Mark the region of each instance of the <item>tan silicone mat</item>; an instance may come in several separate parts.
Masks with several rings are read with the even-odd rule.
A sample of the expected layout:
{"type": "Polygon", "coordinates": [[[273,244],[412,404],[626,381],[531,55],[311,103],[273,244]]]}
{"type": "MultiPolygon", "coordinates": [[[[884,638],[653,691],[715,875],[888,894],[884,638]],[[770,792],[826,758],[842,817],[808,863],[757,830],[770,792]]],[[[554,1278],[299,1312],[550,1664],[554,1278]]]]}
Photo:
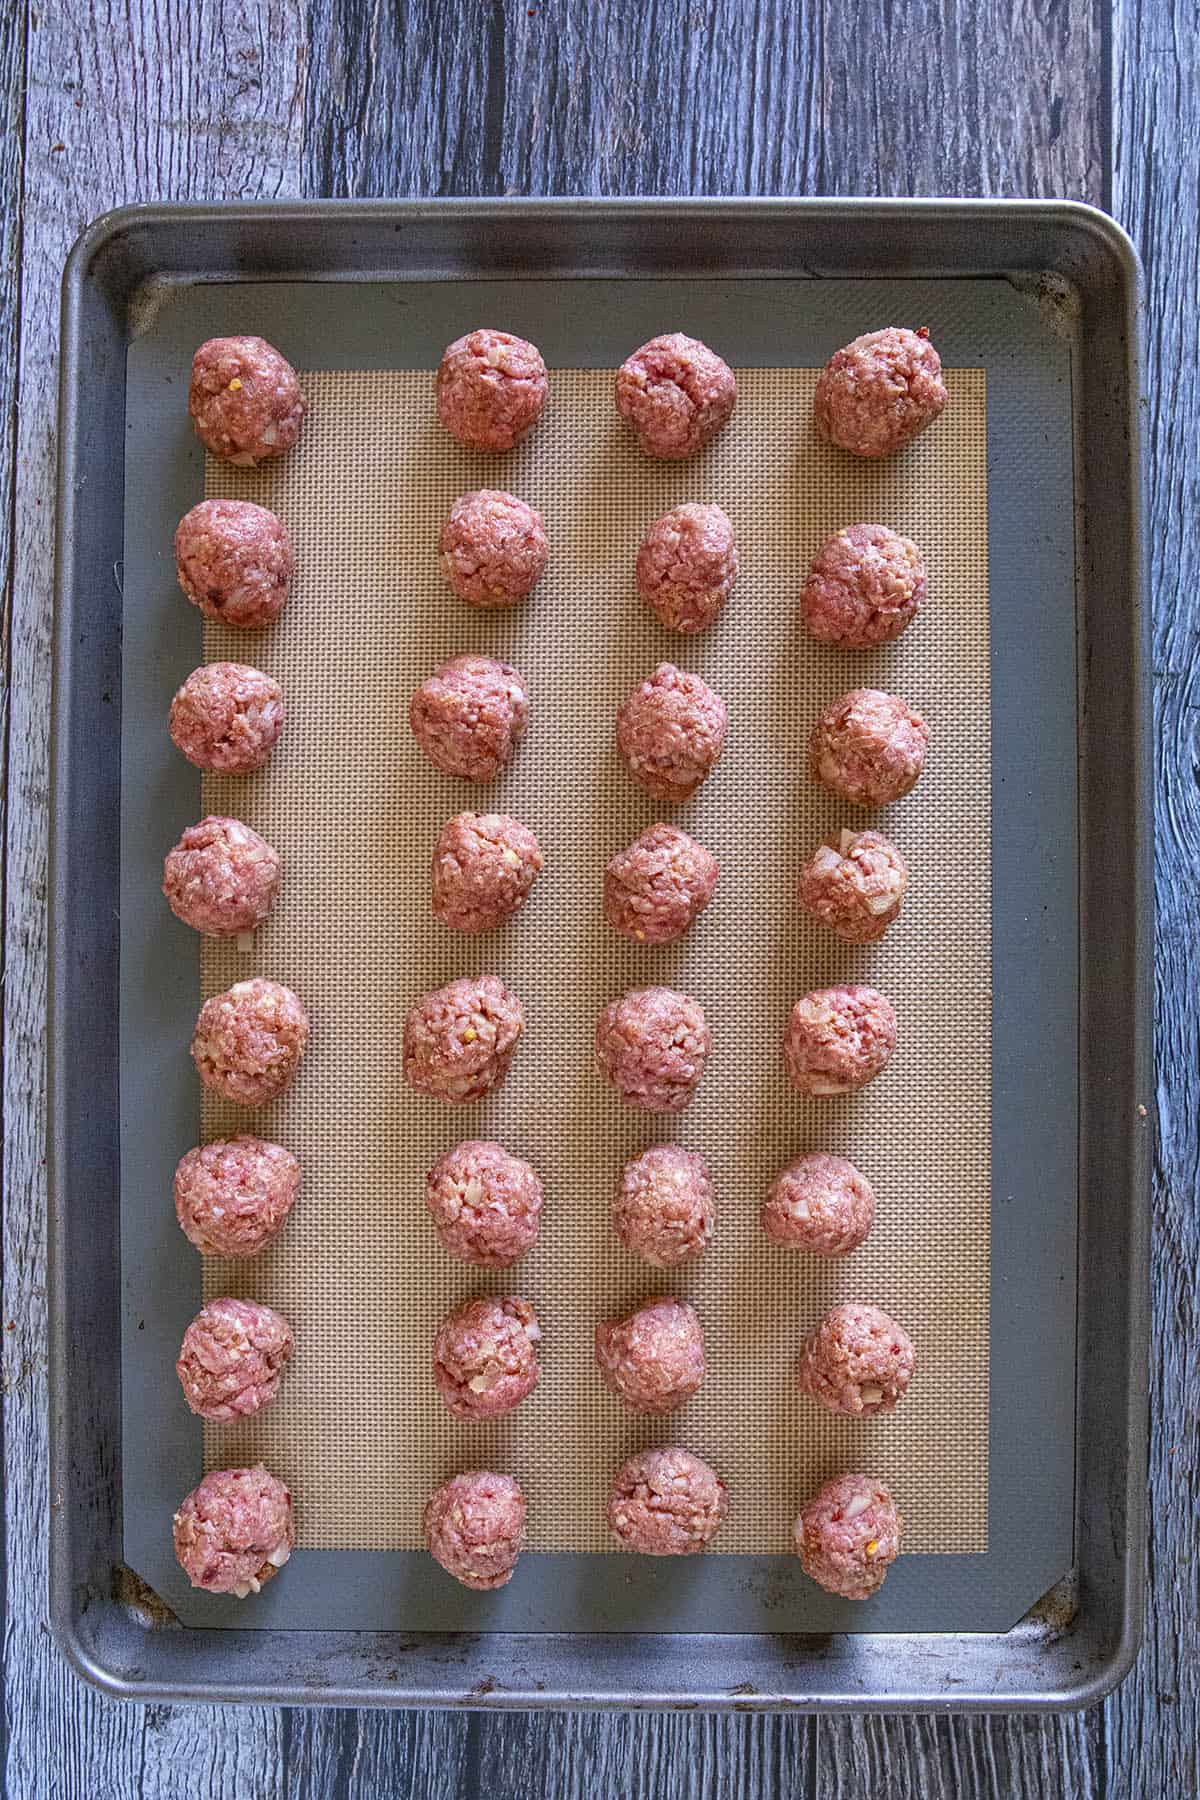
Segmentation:
{"type": "Polygon", "coordinates": [[[982,371],[952,370],[944,419],[904,455],[882,464],[855,461],[817,442],[810,420],[814,370],[742,369],[734,423],[700,459],[678,466],[644,460],[616,420],[608,371],[554,371],[548,414],[529,444],[503,459],[464,452],[436,424],[428,372],[307,374],[310,415],[299,449],[265,472],[208,466],[208,490],[274,506],[295,534],[299,576],[283,621],[264,636],[207,629],[205,655],[254,662],[283,682],[290,722],[268,770],[245,781],[205,778],[204,808],[244,817],[280,849],[286,865],[280,906],[251,947],[205,945],[204,993],[256,972],[293,985],[315,1022],[310,1052],[291,1094],[256,1116],[205,1100],[205,1135],[250,1128],[283,1141],[302,1157],[305,1188],[281,1245],[255,1263],[205,1263],[205,1291],[263,1298],[291,1318],[298,1347],[278,1403],[258,1421],[206,1430],[207,1467],[261,1458],[294,1488],[301,1545],[325,1548],[417,1548],[425,1495],[454,1470],[481,1466],[514,1472],[527,1490],[531,1549],[605,1551],[604,1501],[613,1469],[638,1446],[678,1441],[713,1462],[731,1490],[720,1552],[783,1552],[797,1505],[820,1480],[848,1466],[879,1473],[899,1496],[911,1551],[982,1552],[987,1542],[990,1046],[989,695],[985,385],[982,371]],[[633,785],[612,749],[613,716],[628,688],[664,659],[701,672],[728,702],[730,729],[724,761],[696,798],[670,814],[720,857],[718,895],[684,945],[652,950],[618,940],[599,910],[604,863],[662,811],[633,785]],[[805,744],[814,715],[844,688],[892,687],[924,712],[933,734],[929,766],[917,790],[882,819],[909,859],[912,880],[902,919],[880,947],[849,949],[804,921],[793,899],[799,865],[848,813],[806,779],[805,744]],[[796,598],[809,558],[828,532],[859,519],[891,524],[924,549],[931,587],[924,613],[900,644],[853,656],[814,645],[797,625],[796,598]],[[401,1079],[401,1021],[416,995],[465,972],[499,972],[525,1002],[527,1029],[505,1089],[487,1104],[453,1109],[409,1093],[401,1079]],[[547,1194],[541,1242],[515,1271],[482,1278],[441,1251],[422,1206],[423,1173],[438,1153],[464,1136],[495,1136],[539,1167],[547,1194]],[[595,1014],[623,988],[660,981],[692,992],[708,1011],[716,1049],[694,1105],[677,1123],[624,1111],[593,1069],[595,1014]],[[442,659],[470,648],[516,663],[531,690],[531,732],[510,771],[483,790],[437,775],[414,748],[406,718],[410,692],[442,659]],[[435,1323],[454,1302],[479,1290],[529,1296],[543,1325],[541,1385],[513,1416],[487,1427],[454,1422],[437,1400],[428,1362],[435,1323]],[[430,917],[427,866],[440,824],[464,808],[511,811],[537,830],[548,864],[522,917],[499,934],[461,939],[430,917]],[[794,1391],[789,1371],[802,1336],[830,1305],[848,1298],[880,1303],[909,1329],[918,1350],[918,1374],[896,1414],[867,1424],[832,1419],[794,1391]],[[778,1045],[788,1007],[807,988],[865,978],[889,994],[900,1018],[900,1046],[886,1074],[855,1099],[804,1103],[784,1085],[778,1045]],[[509,614],[477,615],[444,589],[435,556],[439,525],[458,493],[484,485],[510,487],[543,511],[553,560],[531,602],[509,614]],[[632,572],[642,530],[667,507],[690,498],[718,501],[736,524],[742,573],[722,623],[702,640],[675,639],[638,602],[632,572]],[[590,1349],[595,1322],[663,1289],[691,1297],[704,1323],[710,1374],[698,1396],[672,1418],[648,1423],[626,1413],[595,1376],[590,1349]],[[707,1155],[720,1202],[716,1237],[703,1262],[665,1276],[636,1264],[609,1232],[609,1197],[625,1157],[671,1137],[707,1155]],[[876,1185],[880,1213],[868,1245],[835,1265],[769,1247],[757,1227],[760,1199],[775,1169],[802,1149],[847,1153],[876,1185]]]}

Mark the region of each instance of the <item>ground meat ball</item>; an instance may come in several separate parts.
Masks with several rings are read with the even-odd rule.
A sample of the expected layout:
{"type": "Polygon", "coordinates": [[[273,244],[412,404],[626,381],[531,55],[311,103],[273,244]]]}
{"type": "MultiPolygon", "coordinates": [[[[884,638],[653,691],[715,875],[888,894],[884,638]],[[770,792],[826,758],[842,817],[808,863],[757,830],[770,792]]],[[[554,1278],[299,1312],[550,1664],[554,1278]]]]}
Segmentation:
{"type": "Polygon", "coordinates": [[[847,943],[864,944],[879,940],[899,915],[907,881],[907,865],[897,846],[883,834],[872,831],[856,832],[843,829],[834,839],[819,847],[800,875],[798,891],[800,905],[847,943]]]}
{"type": "Polygon", "coordinates": [[[678,1408],[699,1390],[706,1372],[702,1327],[692,1306],[668,1296],[648,1301],[623,1319],[602,1321],[595,1330],[596,1362],[605,1384],[632,1410],[646,1414],[665,1414],[678,1408]]]}
{"type": "Polygon", "coordinates": [[[452,342],[444,353],[436,376],[436,400],[439,419],[452,436],[471,449],[504,452],[512,448],[538,421],[548,394],[547,366],[535,345],[502,330],[478,329],[452,342]]]}
{"type": "Polygon", "coordinates": [[[297,1158],[281,1146],[246,1134],[231,1139],[216,1141],[190,1150],[179,1162],[173,1183],[177,1220],[188,1239],[202,1254],[238,1258],[254,1257],[277,1238],[300,1190],[301,1170],[297,1158]]]}
{"type": "Polygon", "coordinates": [[[455,504],[441,531],[439,547],[442,568],[450,588],[470,605],[484,609],[504,608],[527,596],[543,572],[548,559],[548,545],[540,513],[508,492],[482,489],[462,496],[455,504]]]}
{"type": "Polygon", "coordinates": [[[455,1104],[479,1100],[499,1087],[507,1073],[523,1027],[523,1011],[520,1001],[495,975],[476,978],[464,977],[421,997],[406,1017],[403,1044],[403,1076],[417,1091],[455,1104]]]}
{"type": "Polygon", "coordinates": [[[866,807],[885,805],[911,792],[923,770],[930,733],[923,719],[901,699],[878,690],[859,689],[847,692],[829,706],[814,725],[810,741],[810,769],[813,779],[849,802],[866,807]]]}
{"type": "Polygon", "coordinates": [[[294,370],[276,349],[256,335],[208,339],[194,354],[189,395],[189,412],[198,437],[215,456],[239,466],[251,466],[283,455],[297,440],[307,407],[294,370]]]}
{"type": "Polygon", "coordinates": [[[493,1419],[509,1412],[534,1390],[540,1374],[535,1346],[541,1335],[532,1304],[522,1299],[478,1298],[467,1301],[446,1315],[437,1329],[433,1349],[433,1373],[438,1392],[449,1411],[457,1417],[475,1421],[493,1419]]]}
{"type": "Polygon", "coordinates": [[[219,937],[252,930],[268,916],[276,899],[280,877],[280,857],[258,833],[235,819],[210,815],[187,829],[165,860],[163,892],[176,916],[199,932],[219,937]]]}
{"type": "Polygon", "coordinates": [[[862,457],[879,458],[896,452],[937,419],[946,404],[947,392],[942,379],[940,359],[924,328],[919,331],[891,327],[858,337],[834,354],[818,378],[814,398],[814,417],[820,434],[840,447],[862,457]]]}
{"type": "Polygon", "coordinates": [[[296,1541],[291,1496],[286,1485],[261,1466],[211,1471],[186,1498],[173,1518],[175,1556],[194,1587],[217,1593],[231,1593],[240,1598],[256,1593],[287,1561],[296,1541]]]}
{"type": "Polygon", "coordinates": [[[916,544],[881,525],[855,524],[829,538],[816,555],[800,597],[801,614],[811,635],[820,641],[851,649],[867,648],[897,639],[915,616],[926,594],[926,572],[916,544]]]}
{"type": "Polygon", "coordinates": [[[427,1549],[443,1569],[468,1588],[487,1592],[504,1586],[510,1580],[523,1545],[526,1503],[518,1483],[509,1476],[481,1471],[470,1471],[456,1476],[433,1492],[425,1506],[423,1523],[427,1549]]]}
{"type": "Polygon", "coordinates": [[[281,520],[270,510],[252,503],[228,499],[207,499],[191,509],[180,522],[175,535],[176,572],[183,592],[205,617],[239,628],[255,628],[267,625],[279,615],[287,599],[294,568],[294,555],[290,537],[281,520]]]}
{"type": "Polygon", "coordinates": [[[681,671],[671,663],[663,663],[631,692],[618,713],[616,736],[618,750],[634,778],[655,798],[671,801],[684,800],[694,793],[719,761],[728,724],[725,703],[699,676],[681,671]]]}
{"type": "Polygon", "coordinates": [[[722,611],[736,580],[738,560],[732,524],[722,509],[716,505],[683,504],[657,520],[646,533],[638,553],[636,568],[638,592],[666,627],[686,635],[699,633],[715,622],[722,611]]]}
{"type": "Polygon", "coordinates": [[[189,1408],[205,1419],[224,1422],[253,1416],[269,1405],[276,1396],[282,1374],[295,1346],[288,1320],[267,1305],[230,1298],[218,1298],[207,1303],[185,1330],[176,1369],[189,1408]]]}
{"type": "Polygon", "coordinates": [[[523,1256],[537,1240],[543,1201],[542,1185],[532,1165],[510,1154],[495,1141],[465,1140],[441,1156],[426,1175],[425,1201],[443,1247],[462,1261],[481,1267],[505,1267],[523,1256]]]}
{"type": "Polygon", "coordinates": [[[596,1054],[601,1070],[625,1103],[648,1112],[681,1113],[690,1102],[702,1076],[711,1048],[711,1035],[701,1006],[686,995],[662,986],[632,990],[606,1007],[598,1019],[595,1037],[596,1054]]]}
{"type": "Polygon", "coordinates": [[[608,1524],[625,1550],[650,1555],[685,1555],[704,1549],[714,1537],[727,1513],[727,1488],[708,1464],[680,1447],[647,1450],[625,1462],[614,1478],[607,1510],[608,1524]]]}
{"type": "Polygon", "coordinates": [[[832,1413],[852,1417],[870,1417],[892,1411],[906,1392],[915,1367],[915,1352],[908,1334],[888,1314],[871,1304],[849,1303],[832,1308],[804,1341],[796,1367],[797,1386],[832,1413]]]}
{"type": "Polygon", "coordinates": [[[614,857],[607,866],[604,883],[604,912],[611,926],[623,936],[638,943],[665,944],[680,940],[713,896],[719,875],[718,860],[692,837],[675,827],[661,822],[649,827],[634,843],[614,857]]]}
{"type": "Polygon", "coordinates": [[[825,1257],[838,1257],[855,1250],[866,1240],[874,1220],[876,1198],[868,1181],[852,1163],[840,1156],[816,1152],[801,1157],[782,1170],[770,1187],[761,1214],[762,1229],[774,1243],[825,1257]]]}
{"type": "Polygon", "coordinates": [[[511,919],[524,905],[544,862],[535,833],[509,815],[464,812],[449,820],[439,836],[432,858],[432,909],[436,917],[452,929],[473,934],[487,931],[511,919]]]}
{"type": "Polygon", "coordinates": [[[887,1485],[864,1475],[844,1474],[824,1484],[800,1512],[794,1526],[795,1547],[805,1573],[827,1591],[852,1600],[866,1600],[878,1590],[899,1552],[903,1523],[887,1485]]]}
{"type": "Polygon", "coordinates": [[[229,774],[249,773],[264,766],[283,729],[285,718],[282,690],[276,681],[250,666],[219,661],[196,669],[176,693],[170,710],[169,731],[178,749],[198,768],[229,774]]]}
{"type": "Polygon", "coordinates": [[[654,1146],[625,1164],[611,1216],[616,1233],[627,1249],[654,1267],[671,1267],[701,1255],[711,1239],[714,1220],[714,1195],[708,1168],[703,1156],[672,1145],[654,1146]]]}
{"type": "Polygon", "coordinates": [[[529,706],[524,682],[515,669],[487,657],[466,654],[444,663],[414,694],[410,707],[410,725],[420,749],[441,772],[474,782],[489,782],[508,764],[527,727],[529,706]]]}
{"type": "Polygon", "coordinates": [[[654,338],[635,351],[622,365],[616,377],[615,396],[617,410],[634,428],[642,452],[657,458],[679,459],[691,456],[709,442],[729,420],[736,401],[736,382],[732,371],[724,361],[701,342],[678,332],[654,338]]]}
{"type": "Polygon", "coordinates": [[[292,1081],[306,1048],[310,1028],[308,1015],[295,993],[281,984],[258,977],[239,982],[225,992],[209,999],[200,1010],[190,1050],[202,1083],[226,1099],[243,1106],[258,1106],[278,1098],[292,1081]]]}
{"type": "Polygon", "coordinates": [[[897,1042],[897,1019],[890,1002],[874,988],[858,985],[843,985],[807,993],[793,1008],[784,1032],[783,1055],[787,1078],[797,1091],[811,1097],[831,1097],[857,1091],[877,1076],[887,1064],[897,1042]]]}

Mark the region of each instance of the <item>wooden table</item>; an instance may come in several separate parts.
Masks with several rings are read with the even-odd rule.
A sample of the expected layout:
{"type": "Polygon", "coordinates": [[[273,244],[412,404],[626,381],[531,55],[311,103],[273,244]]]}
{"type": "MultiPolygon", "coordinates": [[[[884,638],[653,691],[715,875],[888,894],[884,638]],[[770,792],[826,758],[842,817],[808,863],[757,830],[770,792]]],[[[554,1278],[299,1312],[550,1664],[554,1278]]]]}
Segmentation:
{"type": "Polygon", "coordinates": [[[821,1797],[1188,1800],[1197,1795],[1200,1310],[1197,1306],[1200,986],[1194,955],[1200,826],[1196,741],[1200,676],[1200,539],[1195,512],[1200,405],[1197,377],[1197,159],[1200,154],[1200,34],[1194,1],[970,0],[596,0],[147,0],[13,0],[0,11],[0,84],[9,121],[0,151],[6,284],[0,304],[0,393],[5,433],[0,520],[5,606],[4,1371],[7,1492],[6,1794],[218,1797],[228,1800],[324,1800],[331,1796],[528,1800],[821,1797]],[[1137,239],[1149,276],[1148,432],[1158,721],[1159,1045],[1149,1620],[1136,1672],[1105,1706],[1079,1718],[796,1719],[682,1716],[481,1716],[117,1706],[84,1689],[59,1661],[46,1627],[43,1072],[48,679],[58,287],[65,251],[88,218],[129,200],[500,193],[1067,195],[1109,207],[1137,239]]]}

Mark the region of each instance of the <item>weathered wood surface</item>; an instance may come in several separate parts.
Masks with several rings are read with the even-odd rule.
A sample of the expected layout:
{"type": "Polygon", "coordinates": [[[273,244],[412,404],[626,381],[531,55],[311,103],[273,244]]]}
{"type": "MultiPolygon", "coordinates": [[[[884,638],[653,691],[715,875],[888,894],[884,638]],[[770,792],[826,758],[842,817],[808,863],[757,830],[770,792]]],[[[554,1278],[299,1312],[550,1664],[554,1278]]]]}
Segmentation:
{"type": "Polygon", "coordinates": [[[1197,1794],[1196,1400],[1184,1387],[1197,1362],[1197,1037],[1190,897],[1200,839],[1194,753],[1199,578],[1190,460],[1200,417],[1196,389],[1196,30],[1183,0],[1123,4],[1116,10],[1112,130],[1103,1],[893,0],[872,9],[787,0],[633,0],[516,6],[501,0],[126,0],[126,6],[62,0],[57,5],[0,8],[0,86],[16,124],[0,148],[5,271],[20,245],[19,360],[12,356],[14,312],[0,311],[0,406],[16,442],[16,500],[0,507],[11,695],[7,749],[5,1057],[4,1421],[7,1479],[6,1792],[13,1795],[259,1797],[412,1796],[414,1800],[609,1800],[610,1796],[923,1800],[1179,1797],[1197,1794]],[[45,1428],[42,1043],[44,990],[45,783],[57,282],[67,246],[89,216],[130,199],[495,192],[1030,193],[1106,200],[1112,144],[1115,208],[1144,246],[1151,283],[1152,538],[1161,605],[1155,648],[1160,717],[1160,1098],[1164,1121],[1155,1206],[1158,1231],[1150,1633],[1134,1677],[1108,1706],[1081,1719],[867,1719],[843,1722],[674,1716],[485,1717],[118,1707],[85,1691],[58,1662],[44,1627],[45,1428]]]}

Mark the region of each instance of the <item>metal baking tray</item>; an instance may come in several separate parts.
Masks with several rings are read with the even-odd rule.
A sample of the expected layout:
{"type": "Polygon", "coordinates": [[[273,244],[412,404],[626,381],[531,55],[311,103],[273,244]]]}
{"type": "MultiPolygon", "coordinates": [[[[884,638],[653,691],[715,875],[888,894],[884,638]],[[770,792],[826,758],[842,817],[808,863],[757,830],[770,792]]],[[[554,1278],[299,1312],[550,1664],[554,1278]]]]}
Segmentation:
{"type": "MultiPolygon", "coordinates": [[[[1138,267],[1131,244],[1104,214],[1065,203],[938,201],[495,201],[135,208],[98,220],[71,253],[64,290],[56,599],[49,1049],[51,1256],[51,1616],[61,1650],[83,1676],[117,1696],[403,1706],[1029,1709],[1089,1705],[1127,1670],[1140,1635],[1146,1415],[1150,821],[1139,437],[1138,267]],[[584,1563],[604,1561],[610,1600],[582,1606],[571,1629],[533,1603],[480,1608],[456,1595],[433,1611],[417,1577],[389,1612],[385,1554],[304,1552],[254,1612],[188,1610],[141,1557],[126,1557],[148,1469],[178,1448],[139,1416],[141,1368],[156,1366],[155,1320],[134,1317],[149,1276],[122,1181],[122,1118],[172,1112],[178,1033],[121,1046],[121,978],[136,964],[141,870],[129,867],[129,816],[155,802],[139,792],[142,692],[130,678],[129,646],[154,654],[132,567],[122,595],[127,518],[141,503],[156,365],[140,353],[175,305],[192,324],[239,315],[266,332],[277,305],[304,331],[385,365],[403,319],[413,366],[429,366],[428,334],[495,283],[522,284],[521,306],[548,320],[569,292],[553,366],[599,334],[602,309],[684,280],[692,330],[714,318],[745,323],[745,362],[769,359],[774,318],[820,317],[832,330],[843,299],[876,282],[883,311],[941,293],[939,313],[956,320],[948,362],[987,346],[992,567],[995,1063],[990,1538],[986,1557],[901,1559],[886,1629],[863,1630],[846,1608],[795,1607],[792,1559],[705,1557],[680,1598],[657,1572],[630,1602],[622,1557],[544,1560],[546,1590],[584,1563]],[[1031,1510],[1055,1502],[1064,1522],[1043,1565],[1029,1555],[1031,1510]],[[305,1582],[331,1597],[318,1627],[297,1603],[305,1582]],[[1023,370],[1024,346],[1037,344],[1038,379],[1023,370]]],[[[186,1318],[192,1295],[164,1261],[152,1273],[186,1318]]]]}

